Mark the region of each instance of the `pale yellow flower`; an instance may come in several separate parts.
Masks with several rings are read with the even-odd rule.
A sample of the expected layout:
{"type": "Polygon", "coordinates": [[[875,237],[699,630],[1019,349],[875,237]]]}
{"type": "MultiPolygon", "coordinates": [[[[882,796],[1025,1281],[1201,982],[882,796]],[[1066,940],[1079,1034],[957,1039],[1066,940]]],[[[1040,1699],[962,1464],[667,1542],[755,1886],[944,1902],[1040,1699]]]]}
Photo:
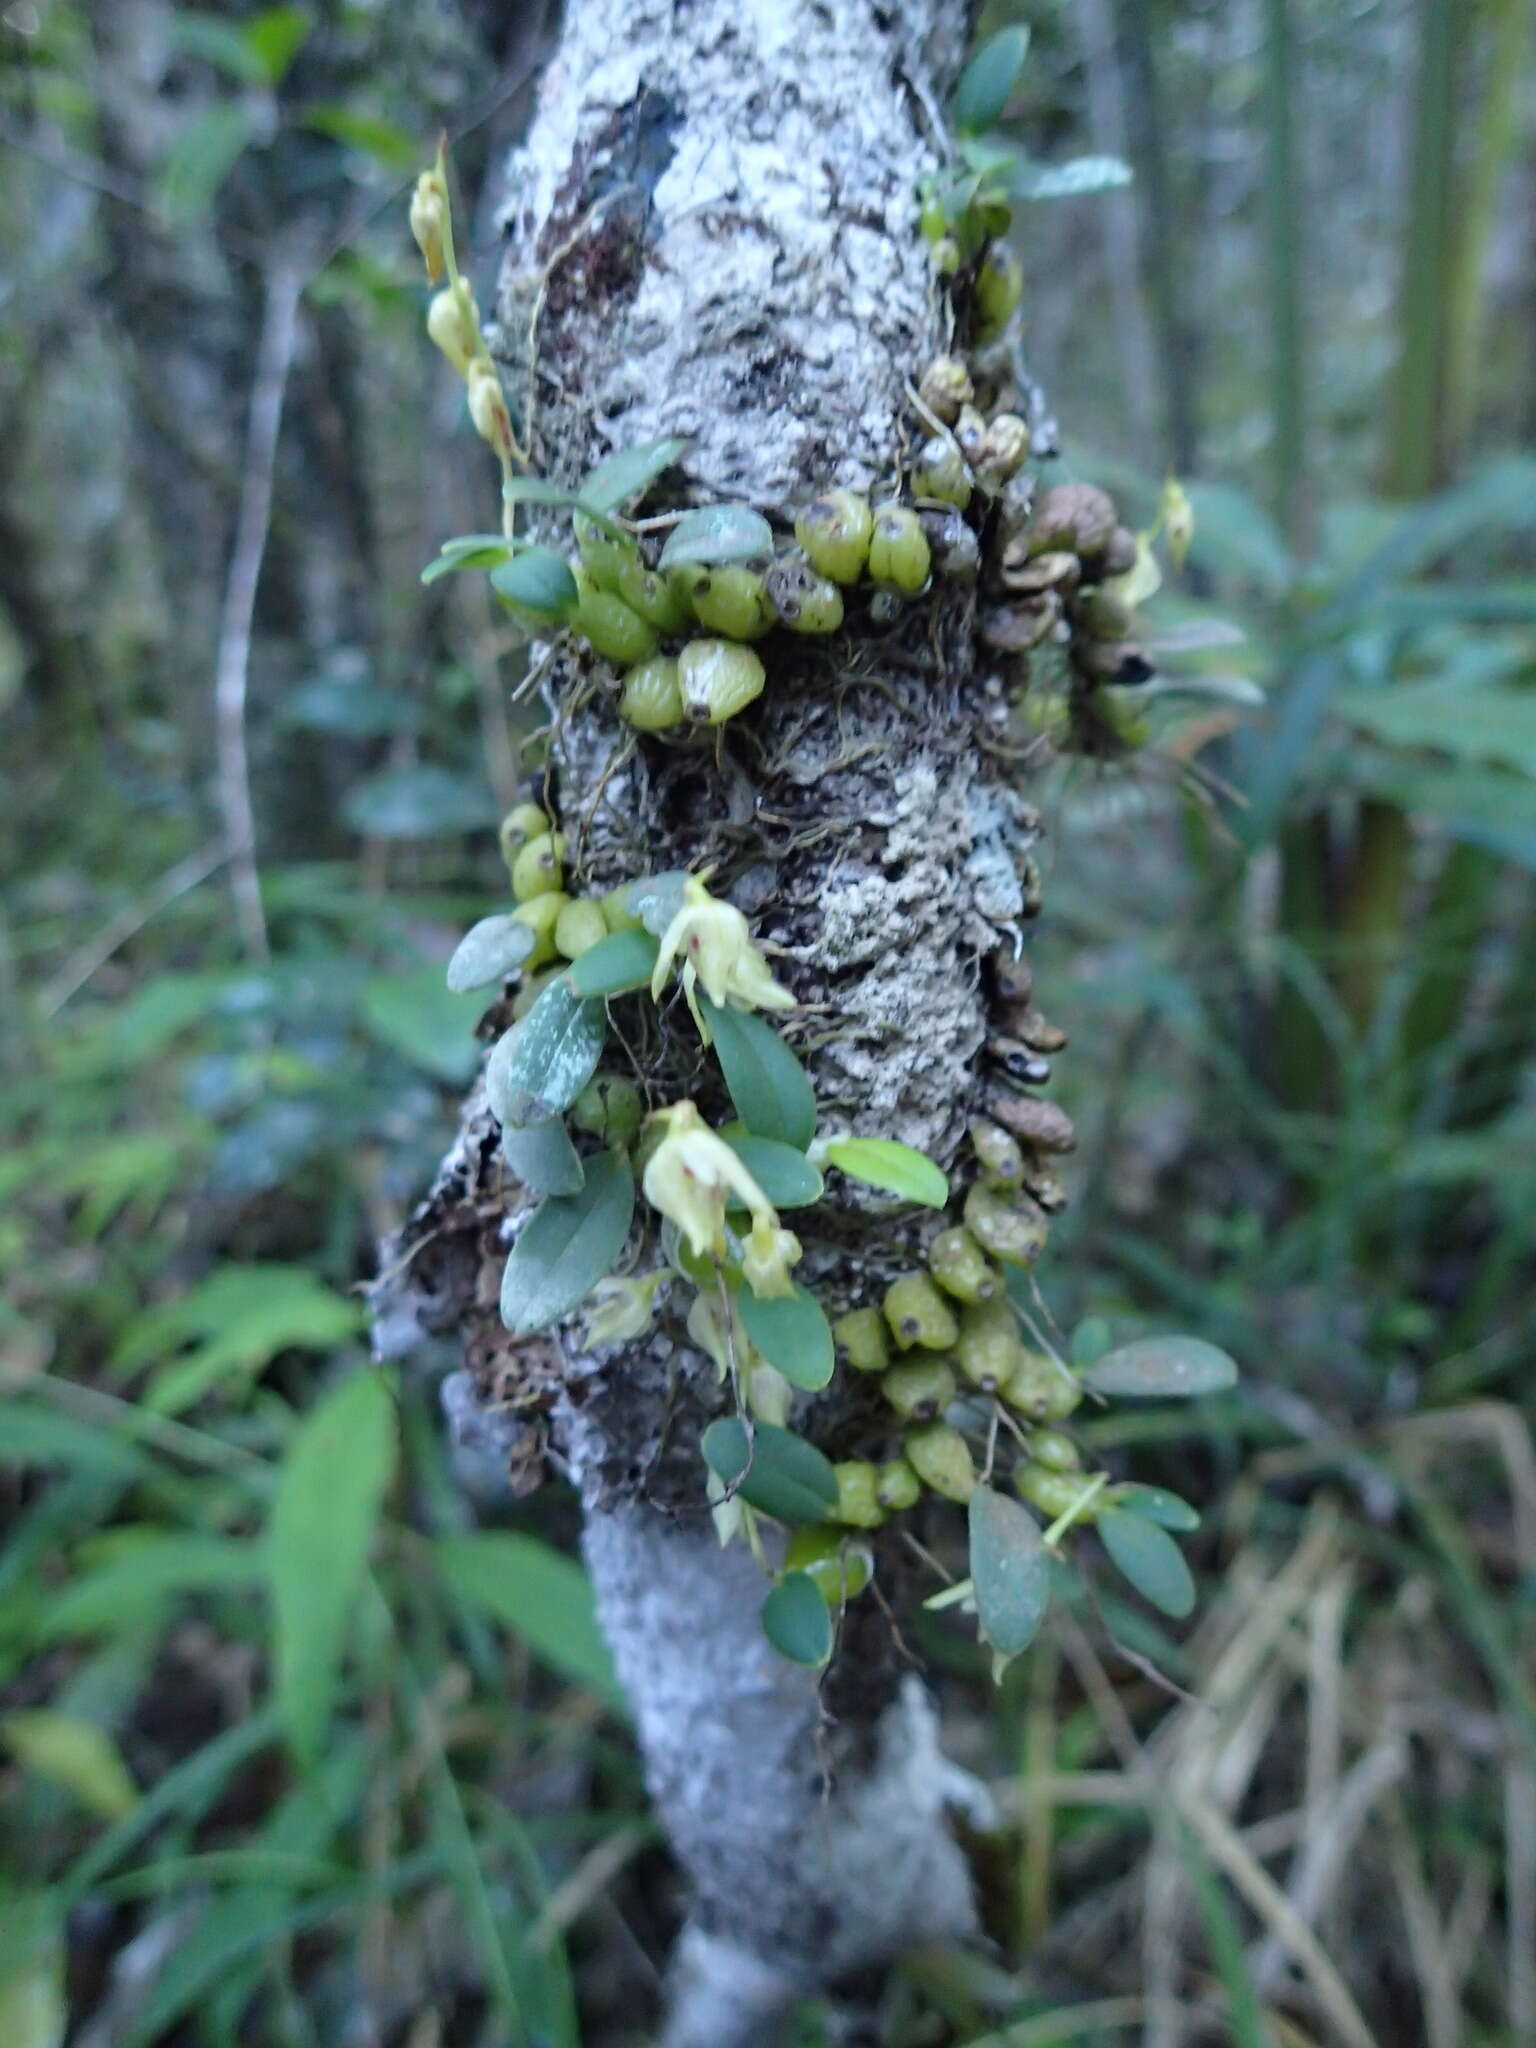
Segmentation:
{"type": "Polygon", "coordinates": [[[776,1211],[740,1157],[703,1121],[692,1102],[685,1100],[657,1114],[666,1132],[646,1163],[642,1183],[645,1195],[654,1208],[677,1226],[695,1257],[724,1258],[727,1249],[725,1216],[732,1195],[751,1213],[752,1223],[743,1258],[743,1272],[760,1298],[790,1292],[788,1269],[802,1254],[795,1234],[782,1228],[776,1211]]]}
{"type": "Polygon", "coordinates": [[[754,1293],[761,1299],[790,1295],[793,1290],[789,1270],[802,1256],[801,1243],[793,1232],[779,1226],[775,1213],[755,1217],[742,1257],[743,1273],[754,1293]]]}
{"type": "Polygon", "coordinates": [[[706,1043],[709,1035],[697,1004],[695,989],[701,984],[713,1004],[745,1010],[793,1008],[794,996],[775,980],[762,954],[752,944],[746,918],[733,905],[711,896],[702,877],[689,876],[684,884],[682,903],[663,934],[651,984],[652,998],[659,1000],[675,964],[681,960],[683,991],[706,1043]]]}

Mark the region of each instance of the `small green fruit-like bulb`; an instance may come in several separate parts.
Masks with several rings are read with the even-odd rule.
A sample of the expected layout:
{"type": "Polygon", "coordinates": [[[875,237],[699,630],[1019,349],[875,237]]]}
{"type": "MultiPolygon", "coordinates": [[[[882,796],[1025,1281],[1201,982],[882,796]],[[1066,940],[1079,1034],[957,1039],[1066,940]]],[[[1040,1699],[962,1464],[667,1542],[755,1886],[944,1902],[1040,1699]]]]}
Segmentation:
{"type": "Polygon", "coordinates": [[[690,624],[692,614],[685,592],[673,581],[659,572],[646,567],[637,555],[624,563],[616,578],[615,593],[640,616],[663,633],[680,633],[690,624]]]}
{"type": "Polygon", "coordinates": [[[595,587],[621,596],[620,580],[627,568],[640,566],[638,550],[633,541],[610,534],[587,514],[578,511],[573,514],[572,527],[583,566],[595,587]]]}
{"type": "Polygon", "coordinates": [[[989,1255],[1006,1263],[1024,1266],[1033,1264],[1045,1242],[1048,1228],[1045,1216],[1026,1199],[1011,1199],[1004,1191],[979,1181],[968,1192],[963,1213],[967,1225],[989,1255]]]}
{"type": "Polygon", "coordinates": [[[626,672],[619,707],[621,716],[636,729],[644,731],[662,731],[683,723],[685,715],[679,664],[675,658],[658,655],[631,668],[626,672]]]}
{"type": "Polygon", "coordinates": [[[980,567],[980,545],[976,534],[953,507],[943,510],[928,507],[920,515],[925,534],[929,542],[934,573],[943,580],[966,586],[976,583],[980,567]]]}
{"type": "Polygon", "coordinates": [[[643,1104],[636,1085],[625,1076],[599,1075],[587,1084],[569,1111],[570,1119],[577,1129],[607,1144],[628,1146],[638,1133],[643,1115],[643,1104]]]}
{"type": "Polygon", "coordinates": [[[1022,1359],[1024,1350],[1012,1312],[1002,1301],[967,1309],[963,1317],[956,1352],[957,1361],[966,1379],[983,1391],[995,1391],[1006,1384],[1022,1359]]]}
{"type": "Polygon", "coordinates": [[[918,395],[929,412],[946,425],[953,425],[962,407],[972,402],[975,393],[972,381],[963,361],[956,356],[939,356],[929,363],[919,380],[918,395]]]}
{"type": "Polygon", "coordinates": [[[1019,1187],[1025,1176],[1026,1164],[1021,1147],[1011,1134],[998,1125],[979,1118],[970,1128],[971,1143],[984,1176],[988,1181],[1007,1187],[1019,1187]]]}
{"type": "Polygon", "coordinates": [[[729,639],[693,640],[684,646],[678,658],[685,713],[696,722],[718,725],[736,714],[761,695],[767,676],[760,658],[751,649],[729,639]]]}
{"type": "Polygon", "coordinates": [[[875,581],[909,596],[918,594],[926,584],[931,570],[931,556],[928,542],[917,514],[911,508],[888,502],[876,510],[869,552],[869,573],[875,581]]]}
{"type": "Polygon", "coordinates": [[[879,1469],[877,1479],[877,1494],[882,1506],[892,1513],[902,1512],[916,1505],[921,1493],[921,1483],[915,1470],[906,1457],[899,1457],[882,1465],[879,1469]]]}
{"type": "Polygon", "coordinates": [[[521,903],[561,888],[565,847],[564,835],[546,831],[529,840],[515,859],[511,872],[512,891],[516,900],[521,903]]]}
{"type": "Polygon", "coordinates": [[[979,481],[991,492],[999,491],[1020,469],[1030,453],[1031,437],[1027,423],[1017,414],[999,413],[988,424],[978,459],[977,473],[979,481]]]}
{"type": "Polygon", "coordinates": [[[629,883],[624,883],[607,892],[600,902],[609,933],[643,929],[643,921],[629,908],[629,883]]]}
{"type": "Polygon", "coordinates": [[[891,1367],[880,1381],[881,1392],[904,1419],[924,1421],[941,1416],[955,1397],[958,1383],[948,1362],[934,1358],[918,1358],[899,1362],[891,1367]]]}
{"type": "Polygon", "coordinates": [[[566,903],[559,914],[555,929],[555,940],[558,950],[569,960],[575,960],[608,935],[606,922],[599,904],[589,900],[574,900],[566,903]]]}
{"type": "Polygon", "coordinates": [[[974,292],[978,340],[988,342],[1001,335],[1021,301],[1023,288],[1022,268],[1018,257],[1002,243],[993,243],[977,274],[974,292]]]}
{"type": "Polygon", "coordinates": [[[924,1484],[944,1497],[963,1504],[969,1501],[976,1484],[975,1468],[969,1446],[957,1430],[940,1421],[908,1431],[905,1440],[906,1457],[924,1484]]]}
{"type": "Polygon", "coordinates": [[[893,1282],[884,1295],[882,1306],[884,1317],[899,1346],[904,1349],[916,1346],[931,1350],[946,1350],[952,1346],[958,1334],[958,1325],[952,1310],[926,1273],[910,1273],[893,1282]]]}
{"type": "Polygon", "coordinates": [[[963,257],[959,241],[953,235],[944,235],[930,244],[930,261],[936,272],[942,277],[953,277],[958,273],[963,257]]]}
{"type": "Polygon", "coordinates": [[[805,554],[793,550],[777,559],[766,578],[769,598],[780,621],[791,630],[808,634],[824,635],[837,631],[844,621],[844,600],[837,584],[814,570],[805,554]]]}
{"type": "Polygon", "coordinates": [[[974,465],[979,461],[986,444],[987,423],[983,414],[973,405],[967,404],[962,407],[953,430],[953,437],[967,464],[974,465]]]}
{"type": "Polygon", "coordinates": [[[647,660],[656,652],[658,642],[657,629],[617,596],[596,586],[587,575],[578,576],[579,602],[569,621],[572,628],[586,639],[597,654],[621,668],[647,660]]]}
{"type": "Polygon", "coordinates": [[[1002,1397],[1009,1406],[1033,1422],[1063,1420],[1079,1406],[1084,1395],[1076,1379],[1043,1353],[1027,1351],[1001,1390],[1002,1397]]]}
{"type": "Polygon", "coordinates": [[[1001,1291],[1001,1278],[986,1259],[978,1243],[963,1226],[955,1226],[939,1232],[929,1245],[927,1255],[929,1269],[938,1285],[948,1294],[964,1303],[975,1304],[990,1300],[1001,1291]]]}
{"type": "Polygon", "coordinates": [[[919,222],[921,233],[925,241],[932,245],[944,238],[948,224],[944,207],[937,197],[930,193],[922,198],[919,222]]]}
{"type": "Polygon", "coordinates": [[[695,576],[690,586],[691,606],[699,622],[711,632],[736,641],[751,641],[762,637],[775,624],[775,615],[763,573],[738,563],[711,568],[695,576]]]}
{"type": "Polygon", "coordinates": [[[1033,1462],[1056,1472],[1072,1472],[1080,1469],[1082,1464],[1081,1454],[1075,1442],[1063,1432],[1055,1429],[1039,1429],[1033,1433],[1029,1444],[1033,1462]]]}
{"type": "Polygon", "coordinates": [[[833,1467],[838,1486],[838,1501],[834,1513],[837,1520],[848,1526],[873,1529],[880,1526],[887,1517],[879,1501],[877,1487],[877,1468],[867,1461],[847,1461],[833,1467]]]}
{"type": "Polygon", "coordinates": [[[881,1313],[871,1306],[850,1310],[833,1323],[833,1334],[838,1358],[856,1370],[871,1373],[884,1371],[891,1361],[886,1327],[881,1313]]]}
{"type": "Polygon", "coordinates": [[[920,499],[934,499],[951,504],[961,511],[969,504],[973,487],[971,475],[955,442],[947,435],[935,435],[925,442],[920,450],[911,475],[913,495],[920,499]]]}
{"type": "Polygon", "coordinates": [[[510,870],[519,853],[529,840],[551,830],[551,820],[539,805],[530,801],[515,805],[501,821],[498,835],[502,855],[510,870]]]}
{"type": "Polygon", "coordinates": [[[849,489],[835,489],[817,498],[796,517],[795,534],[815,571],[841,585],[855,584],[863,572],[869,556],[874,520],[868,498],[849,489]]]}
{"type": "Polygon", "coordinates": [[[1069,1512],[1084,1494],[1087,1482],[1081,1472],[1065,1472],[1051,1469],[1043,1464],[1030,1461],[1016,1466],[1013,1477],[1015,1488],[1022,1497],[1052,1521],[1069,1512]]]}
{"type": "Polygon", "coordinates": [[[789,1539],[785,1557],[785,1570],[803,1571],[812,1579],[830,1607],[836,1608],[856,1597],[869,1584],[872,1568],[868,1547],[848,1540],[841,1528],[825,1525],[794,1530],[789,1539]]]}
{"type": "Polygon", "coordinates": [[[557,949],[555,935],[560,913],[571,899],[558,890],[547,890],[523,901],[512,914],[516,921],[526,924],[534,934],[535,942],[533,950],[524,962],[524,975],[556,958],[557,949]]]}
{"type": "Polygon", "coordinates": [[[1065,1186],[1055,1173],[1043,1165],[1033,1165],[1026,1170],[1025,1189],[1037,1204],[1049,1217],[1058,1214],[1068,1206],[1069,1197],[1065,1186]]]}

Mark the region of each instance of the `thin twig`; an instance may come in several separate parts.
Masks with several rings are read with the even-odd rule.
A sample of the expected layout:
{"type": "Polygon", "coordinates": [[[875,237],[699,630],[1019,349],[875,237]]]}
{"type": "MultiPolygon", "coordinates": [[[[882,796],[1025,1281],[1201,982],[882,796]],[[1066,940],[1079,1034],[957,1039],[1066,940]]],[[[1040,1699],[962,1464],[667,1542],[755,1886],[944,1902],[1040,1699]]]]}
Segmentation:
{"type": "Polygon", "coordinates": [[[177,898],[197,887],[220,867],[229,855],[224,840],[214,840],[169,868],[151,888],[108,920],[86,944],[80,947],[40,995],[39,1006],[42,1021],[50,1020],[81,990],[112,955],[177,898]]]}
{"type": "Polygon", "coordinates": [[[217,648],[215,690],[219,801],[227,840],[236,910],[243,946],[253,958],[265,962],[270,952],[260,893],[246,731],[246,710],[255,601],[271,520],[275,464],[283,405],[294,356],[302,277],[297,266],[280,262],[266,273],[263,318],[251,397],[240,501],[217,648]]]}

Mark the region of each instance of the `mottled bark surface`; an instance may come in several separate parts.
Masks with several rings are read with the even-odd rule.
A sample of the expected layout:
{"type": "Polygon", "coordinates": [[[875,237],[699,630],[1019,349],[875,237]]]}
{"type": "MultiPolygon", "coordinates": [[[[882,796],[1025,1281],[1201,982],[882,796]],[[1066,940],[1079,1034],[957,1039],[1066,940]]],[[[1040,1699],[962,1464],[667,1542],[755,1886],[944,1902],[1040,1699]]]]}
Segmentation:
{"type": "MultiPolygon", "coordinates": [[[[929,110],[950,85],[968,24],[958,0],[904,6],[576,0],[530,139],[512,166],[497,344],[539,470],[572,480],[609,449],[685,432],[685,498],[745,498],[780,525],[826,484],[893,485],[917,428],[906,389],[948,334],[916,227],[914,183],[935,158],[929,110]]],[[[498,1271],[528,1201],[504,1181],[484,1097],[475,1095],[437,1188],[402,1240],[378,1304],[381,1349],[404,1350],[421,1326],[464,1339],[468,1373],[450,1384],[454,1424],[531,1473],[547,1446],[582,1491],[598,1606],[633,1704],[651,1789],[695,1901],[675,1983],[672,2048],[760,2041],[790,1996],[973,1926],[967,1872],[944,1819],[962,1784],[938,1753],[932,1711],[879,1606],[855,1607],[825,1686],[773,1656],[759,1633],[763,1575],[741,1546],[721,1552],[705,1512],[699,1429],[727,1398],[682,1331],[686,1289],[675,1289],[651,1339],[613,1355],[581,1355],[571,1336],[511,1344],[495,1317],[498,1271]]],[[[548,673],[553,793],[585,892],[655,869],[715,864],[715,884],[745,911],[801,1005],[786,1027],[814,1079],[824,1130],[852,1124],[952,1159],[974,1100],[986,1023],[980,959],[1020,929],[1021,867],[1035,824],[986,744],[1002,719],[1002,689],[976,658],[972,593],[942,583],[891,627],[876,627],[860,599],[834,639],[764,641],[769,687],[751,711],[706,738],[636,740],[614,715],[615,676],[585,651],[561,651],[548,673]]],[[[912,1262],[922,1232],[868,1207],[815,1215],[802,1272],[834,1314],[912,1262]]],[[[729,1111],[681,1006],[628,1048],[651,1106],[692,1094],[707,1115],[729,1111]]],[[[846,1373],[803,1423],[832,1456],[877,1453],[890,1414],[846,1373]]]]}

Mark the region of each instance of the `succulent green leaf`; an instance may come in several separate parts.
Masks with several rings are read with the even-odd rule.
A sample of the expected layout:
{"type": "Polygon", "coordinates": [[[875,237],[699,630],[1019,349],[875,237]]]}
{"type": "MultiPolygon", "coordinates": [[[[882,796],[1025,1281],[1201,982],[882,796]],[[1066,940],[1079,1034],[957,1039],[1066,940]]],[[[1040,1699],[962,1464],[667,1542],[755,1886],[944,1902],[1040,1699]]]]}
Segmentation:
{"type": "Polygon", "coordinates": [[[1096,1519],[1097,1530],[1113,1563],[1130,1583],[1148,1602],[1173,1619],[1182,1619],[1191,1612],[1195,1602],[1195,1586],[1186,1561],[1170,1535],[1157,1522],[1119,1507],[1101,1509],[1096,1519]]]}
{"type": "Polygon", "coordinates": [[[490,579],[493,588],[504,600],[522,609],[552,620],[567,619],[579,602],[579,593],[572,570],[563,556],[546,546],[527,547],[492,569],[490,579]]]}
{"type": "Polygon", "coordinates": [[[800,1283],[792,1282],[792,1294],[762,1299],[744,1285],[735,1298],[747,1336],[765,1360],[796,1386],[812,1392],[828,1386],[833,1373],[835,1350],[830,1324],[815,1297],[800,1283]]]}
{"type": "Polygon", "coordinates": [[[569,1137],[562,1118],[555,1116],[525,1127],[508,1127],[502,1132],[502,1154],[511,1172],[526,1186],[541,1195],[565,1196],[577,1194],[584,1185],[584,1166],[569,1137]]]}
{"type": "Polygon", "coordinates": [[[815,1132],[816,1108],[812,1086],[797,1058],[775,1031],[758,1015],[716,1005],[702,990],[697,998],[712,1035],[715,1051],[735,1108],[751,1135],[772,1139],[804,1152],[815,1132]]]}
{"type": "Polygon", "coordinates": [[[1031,40],[1029,27],[1017,24],[994,35],[980,48],[964,69],[951,102],[951,119],[960,134],[977,134],[992,128],[1000,120],[1021,73],[1031,40]]]}
{"type": "Polygon", "coordinates": [[[320,1757],[333,1711],[352,1612],[359,1593],[396,1459],[396,1416],[391,1391],[380,1373],[368,1369],[351,1375],[306,1416],[291,1443],[279,1476],[267,1534],[267,1566],[272,1597],[277,1701],[296,1755],[311,1763],[320,1757]]]}
{"type": "Polygon", "coordinates": [[[689,878],[685,870],[672,870],[637,879],[625,887],[624,900],[631,915],[639,918],[646,931],[659,939],[682,907],[685,881],[689,878]]]}
{"type": "Polygon", "coordinates": [[[1154,1486],[1131,1484],[1117,1489],[1114,1498],[1114,1506],[1129,1513],[1141,1516],[1168,1530],[1184,1533],[1195,1531],[1200,1526],[1200,1516],[1192,1506],[1174,1493],[1154,1486]]]}
{"type": "Polygon", "coordinates": [[[968,1507],[971,1575],[981,1635],[1003,1658],[1018,1655],[1033,1640],[1049,1608],[1052,1566],[1037,1522],[1021,1504],[985,1486],[976,1486],[968,1507]]]}
{"type": "Polygon", "coordinates": [[[1132,171],[1122,160],[1111,156],[1084,156],[1055,166],[1032,165],[1022,160],[1006,179],[1012,196],[1024,202],[1085,195],[1126,186],[1132,181],[1132,171]]]}
{"type": "Polygon", "coordinates": [[[727,1487],[735,1487],[745,1502],[772,1518],[789,1525],[814,1525],[825,1521],[838,1500],[838,1484],[831,1464],[819,1450],[789,1430],[764,1423],[757,1424],[750,1444],[744,1424],[734,1416],[714,1421],[703,1433],[702,1447],[706,1462],[727,1487]]]}
{"type": "Polygon", "coordinates": [[[512,1335],[523,1336],[546,1327],[570,1313],[615,1265],[628,1237],[635,1201],[633,1174],[627,1156],[616,1150],[585,1162],[585,1181],[579,1193],[547,1199],[522,1230],[505,1267],[501,1292],[501,1319],[512,1335]]]}
{"type": "Polygon", "coordinates": [[[420,580],[425,586],[447,574],[461,570],[492,569],[508,560],[514,551],[511,545],[503,536],[493,534],[478,534],[457,537],[443,544],[438,557],[421,571],[420,580]]]}
{"type": "Polygon", "coordinates": [[[791,1571],[774,1586],[764,1600],[761,1616],[764,1633],[772,1647],[790,1662],[818,1669],[830,1660],[833,1639],[831,1614],[811,1575],[803,1571],[791,1571]]]}
{"type": "Polygon", "coordinates": [[[1227,1353],[1201,1339],[1184,1336],[1164,1336],[1137,1340],[1108,1352],[1080,1374],[1085,1387],[1101,1395],[1119,1398],[1188,1398],[1227,1390],[1237,1382],[1238,1367],[1227,1353]]]}
{"type": "Polygon", "coordinates": [[[766,520],[750,507],[733,504],[718,504],[699,508],[685,515],[672,530],[659,558],[662,570],[693,564],[713,566],[772,557],[774,536],[766,520]]]}
{"type": "Polygon", "coordinates": [[[568,968],[564,978],[577,995],[583,997],[607,997],[649,986],[659,949],[658,939],[647,932],[630,929],[612,934],[593,945],[568,968]]]}
{"type": "Polygon", "coordinates": [[[569,1108],[595,1071],[606,1039],[606,1014],[601,999],[577,996],[562,975],[549,984],[523,1019],[495,1045],[486,1066],[486,1092],[492,1113],[505,1128],[540,1122],[569,1108]]]}
{"type": "Polygon", "coordinates": [[[768,1200],[776,1209],[791,1209],[810,1205],[819,1200],[823,1191],[823,1177],[802,1151],[774,1140],[722,1132],[726,1142],[746,1166],[768,1200]]]}
{"type": "Polygon", "coordinates": [[[609,514],[642,493],[668,468],[678,461],[690,445],[685,437],[667,437],[618,451],[598,464],[590,471],[580,487],[580,501],[582,509],[609,514]]]}
{"type": "Polygon", "coordinates": [[[498,982],[519,967],[533,949],[535,936],[528,924],[507,913],[481,919],[463,936],[446,969],[446,984],[451,992],[464,993],[498,982]]]}
{"type": "Polygon", "coordinates": [[[947,1176],[928,1156],[898,1141],[858,1137],[835,1140],[826,1145],[827,1160],[846,1175],[905,1200],[940,1210],[947,1205],[949,1194],[947,1176]]]}

